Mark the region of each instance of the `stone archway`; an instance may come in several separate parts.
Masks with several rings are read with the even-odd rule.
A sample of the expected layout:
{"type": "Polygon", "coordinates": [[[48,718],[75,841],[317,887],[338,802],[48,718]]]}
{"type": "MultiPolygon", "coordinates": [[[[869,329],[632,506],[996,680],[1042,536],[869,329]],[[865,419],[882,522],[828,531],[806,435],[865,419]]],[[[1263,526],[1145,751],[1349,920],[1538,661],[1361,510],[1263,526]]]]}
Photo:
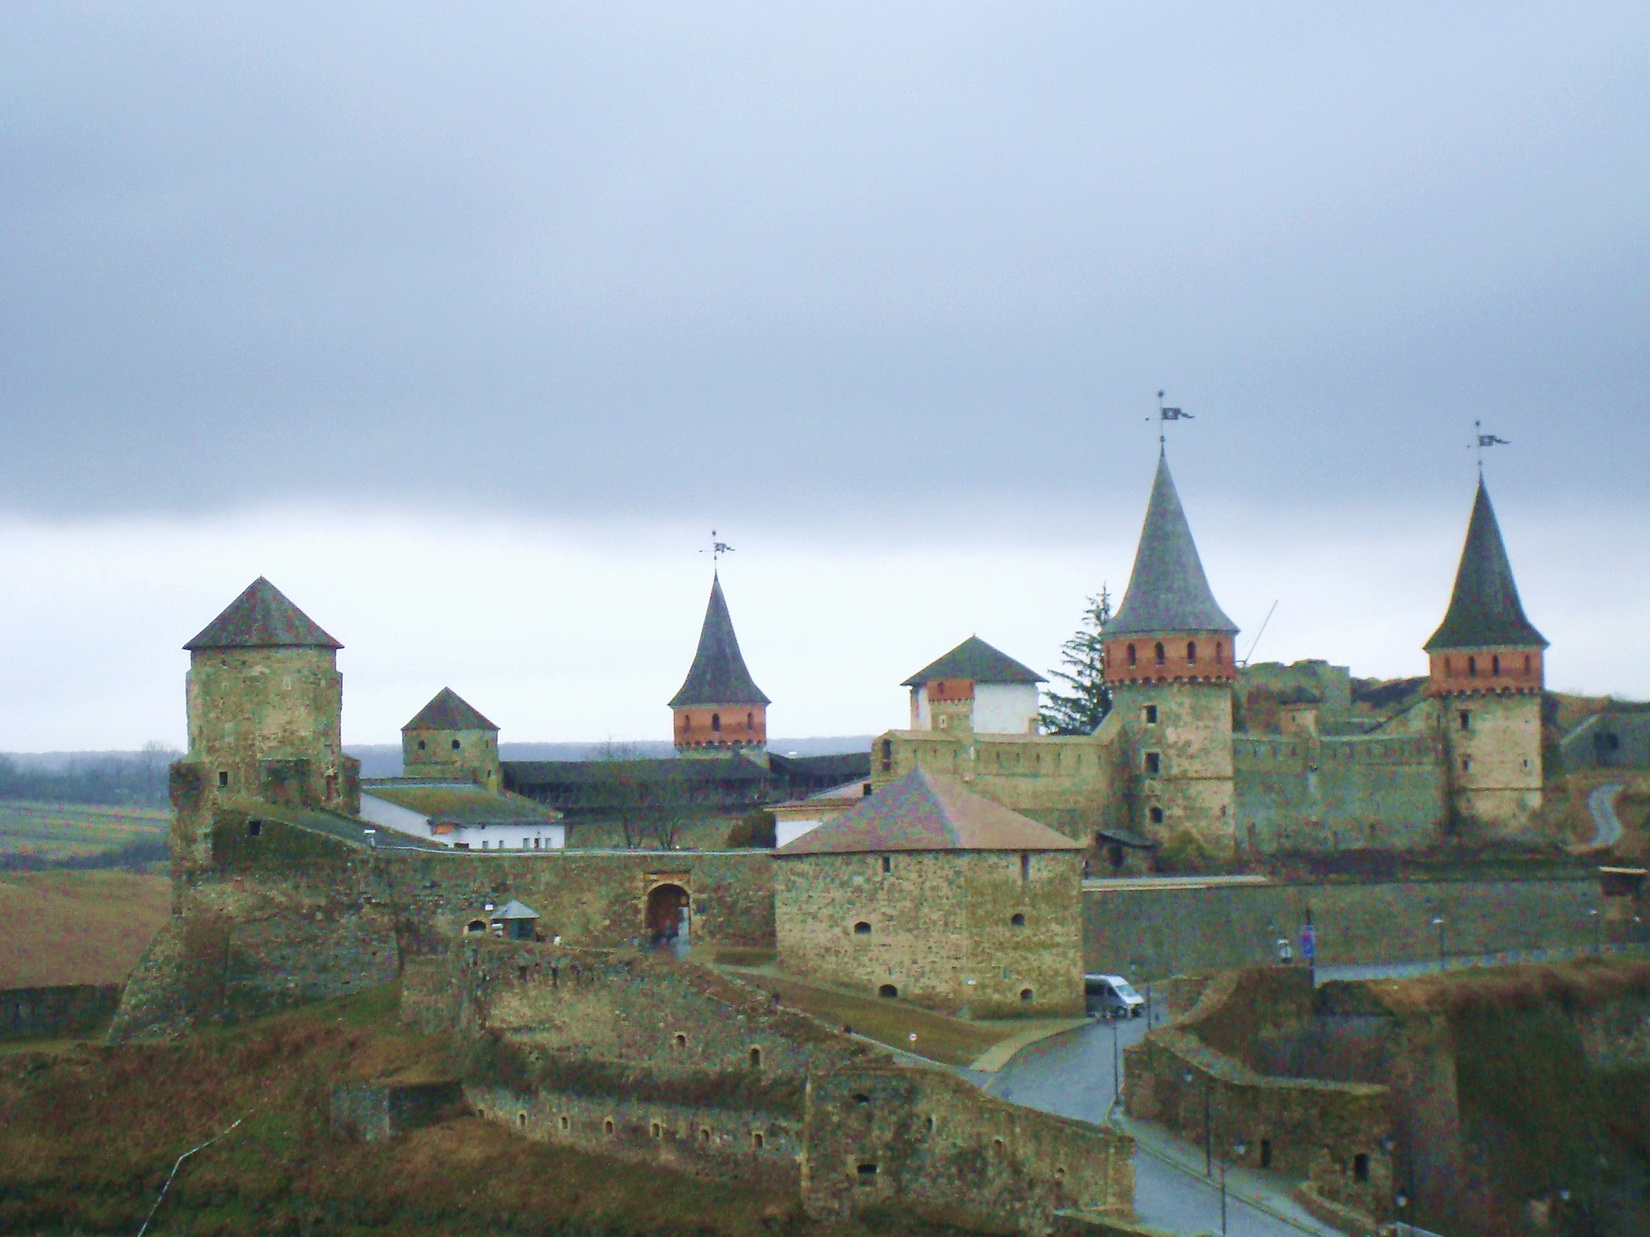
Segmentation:
{"type": "Polygon", "coordinates": [[[687,890],[678,884],[665,883],[656,886],[648,892],[646,906],[646,922],[650,939],[655,943],[672,943],[689,932],[690,900],[687,890]]]}

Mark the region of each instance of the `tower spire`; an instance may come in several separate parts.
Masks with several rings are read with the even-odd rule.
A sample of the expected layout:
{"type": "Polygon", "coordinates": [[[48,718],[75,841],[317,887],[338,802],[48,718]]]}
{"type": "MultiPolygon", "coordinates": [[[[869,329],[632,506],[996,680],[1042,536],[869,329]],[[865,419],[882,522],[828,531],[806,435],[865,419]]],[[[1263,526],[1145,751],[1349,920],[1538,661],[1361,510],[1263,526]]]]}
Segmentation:
{"type": "Polygon", "coordinates": [[[1162,446],[1130,580],[1123,600],[1107,628],[1107,637],[1151,633],[1215,632],[1233,635],[1238,629],[1214,599],[1162,446]]]}
{"type": "Polygon", "coordinates": [[[715,574],[695,656],[684,683],[669,703],[675,714],[675,743],[680,750],[721,750],[748,747],[766,747],[765,708],[770,699],[756,686],[744,662],[719,576],[715,574]]]}
{"type": "Polygon", "coordinates": [[[1483,477],[1479,475],[1473,507],[1450,600],[1443,622],[1423,647],[1428,651],[1490,647],[1545,648],[1548,642],[1525,616],[1495,513],[1483,477]]]}

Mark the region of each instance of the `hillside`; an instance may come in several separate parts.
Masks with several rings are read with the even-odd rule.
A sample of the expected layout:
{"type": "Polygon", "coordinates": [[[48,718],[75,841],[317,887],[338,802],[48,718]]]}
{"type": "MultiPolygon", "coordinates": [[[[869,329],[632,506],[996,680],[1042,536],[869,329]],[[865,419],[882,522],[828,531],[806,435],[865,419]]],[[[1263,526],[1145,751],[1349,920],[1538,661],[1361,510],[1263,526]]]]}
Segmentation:
{"type": "Polygon", "coordinates": [[[51,863],[143,848],[154,853],[150,858],[162,857],[172,813],[158,809],[0,799],[0,857],[13,860],[24,857],[51,863]]]}
{"type": "Polygon", "coordinates": [[[463,1114],[384,1143],[353,1145],[334,1141],[329,1132],[330,1087],[337,1082],[407,1071],[438,1072],[446,1059],[443,1039],[410,1034],[397,1024],[395,989],[388,988],[161,1045],[14,1051],[0,1056],[0,1231],[11,1233],[136,1232],[176,1156],[242,1119],[242,1125],[185,1163],[155,1221],[159,1232],[223,1237],[278,1232],[446,1237],[451,1234],[641,1235],[858,1237],[875,1233],[938,1236],[965,1230],[890,1217],[863,1223],[820,1225],[805,1219],[791,1194],[724,1185],[529,1141],[463,1114]]]}
{"type": "Polygon", "coordinates": [[[0,988],[44,985],[122,983],[170,912],[170,883],[167,877],[114,871],[0,873],[0,988]]]}

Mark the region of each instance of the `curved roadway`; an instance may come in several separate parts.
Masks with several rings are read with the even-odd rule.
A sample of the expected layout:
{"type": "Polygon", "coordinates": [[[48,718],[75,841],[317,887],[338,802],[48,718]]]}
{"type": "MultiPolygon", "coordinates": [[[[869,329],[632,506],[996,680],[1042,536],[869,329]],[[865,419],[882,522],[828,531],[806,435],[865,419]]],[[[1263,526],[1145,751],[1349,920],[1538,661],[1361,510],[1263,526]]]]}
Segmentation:
{"type": "Polygon", "coordinates": [[[1601,849],[1615,845],[1622,838],[1622,825],[1615,809],[1616,798],[1624,788],[1622,783],[1611,782],[1594,788],[1587,797],[1587,805],[1595,825],[1595,838],[1588,844],[1587,849],[1601,849]]]}

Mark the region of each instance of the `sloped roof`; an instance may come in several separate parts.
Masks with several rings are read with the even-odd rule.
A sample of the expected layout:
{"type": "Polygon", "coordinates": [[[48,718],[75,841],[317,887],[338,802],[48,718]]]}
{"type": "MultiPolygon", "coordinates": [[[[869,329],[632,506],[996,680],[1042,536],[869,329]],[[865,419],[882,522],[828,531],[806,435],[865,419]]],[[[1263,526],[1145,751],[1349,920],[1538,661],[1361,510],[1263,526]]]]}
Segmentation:
{"type": "Polygon", "coordinates": [[[901,686],[920,687],[932,680],[943,679],[969,680],[982,684],[1037,683],[1046,681],[1044,677],[975,636],[971,635],[968,639],[903,682],[901,686]]]}
{"type": "Polygon", "coordinates": [[[1442,624],[1423,647],[1428,651],[1501,645],[1545,648],[1549,643],[1525,616],[1493,508],[1483,481],[1480,477],[1451,599],[1442,624]]]}
{"type": "Polygon", "coordinates": [[[512,899],[503,906],[490,914],[491,921],[503,921],[523,919],[536,919],[540,918],[537,912],[522,902],[512,899]]]}
{"type": "Polygon", "coordinates": [[[1106,627],[1105,635],[1145,634],[1173,632],[1215,632],[1233,635],[1239,630],[1214,600],[1164,453],[1160,452],[1159,461],[1129,583],[1121,606],[1106,627]]]}
{"type": "Polygon", "coordinates": [[[215,648],[260,647],[315,647],[337,649],[344,647],[309,618],[264,577],[260,576],[204,629],[183,647],[191,651],[215,648]]]}
{"type": "Polygon", "coordinates": [[[1026,851],[1081,850],[1084,844],[963,788],[959,782],[917,768],[836,817],[775,851],[781,856],[832,853],[985,850],[1026,851]]]}
{"type": "Polygon", "coordinates": [[[451,731],[479,729],[497,731],[499,727],[491,722],[449,688],[445,687],[402,727],[402,731],[419,730],[432,730],[451,731]]]}
{"type": "Polygon", "coordinates": [[[418,813],[433,821],[458,825],[547,824],[561,819],[560,812],[519,795],[491,792],[478,785],[461,783],[430,784],[413,781],[377,780],[363,783],[363,793],[418,813]]]}
{"type": "Polygon", "coordinates": [[[715,705],[767,705],[770,701],[755,684],[743,660],[719,579],[713,575],[713,583],[695,657],[682,687],[669,702],[669,707],[715,705]]]}

